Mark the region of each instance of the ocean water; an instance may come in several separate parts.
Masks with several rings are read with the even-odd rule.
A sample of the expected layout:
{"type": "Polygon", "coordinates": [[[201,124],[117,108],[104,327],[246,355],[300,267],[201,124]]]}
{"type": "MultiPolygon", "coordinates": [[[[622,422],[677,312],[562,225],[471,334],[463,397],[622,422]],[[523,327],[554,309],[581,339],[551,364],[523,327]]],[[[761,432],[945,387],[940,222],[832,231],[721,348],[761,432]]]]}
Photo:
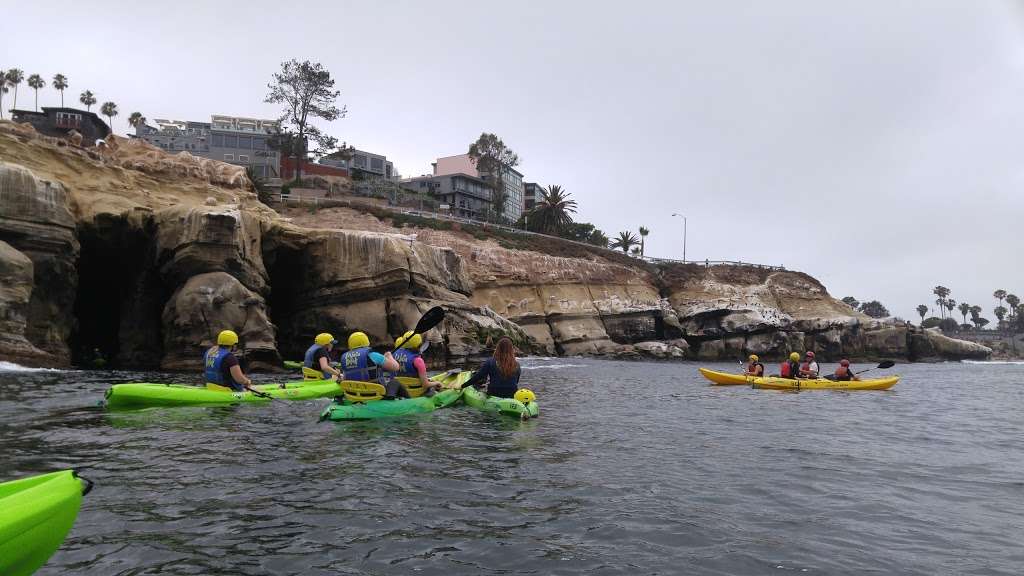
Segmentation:
{"type": "Polygon", "coordinates": [[[333,423],[316,421],[326,401],[109,413],[97,405],[109,384],[134,380],[188,382],[199,379],[179,374],[0,370],[0,480],[71,467],[95,482],[65,543],[38,574],[124,575],[178,574],[1021,574],[1024,564],[1024,365],[957,364],[897,365],[902,382],[885,392],[804,391],[797,393],[709,386],[692,363],[640,363],[571,358],[525,359],[523,383],[537,392],[542,416],[526,423],[461,406],[391,421],[333,423]]]}

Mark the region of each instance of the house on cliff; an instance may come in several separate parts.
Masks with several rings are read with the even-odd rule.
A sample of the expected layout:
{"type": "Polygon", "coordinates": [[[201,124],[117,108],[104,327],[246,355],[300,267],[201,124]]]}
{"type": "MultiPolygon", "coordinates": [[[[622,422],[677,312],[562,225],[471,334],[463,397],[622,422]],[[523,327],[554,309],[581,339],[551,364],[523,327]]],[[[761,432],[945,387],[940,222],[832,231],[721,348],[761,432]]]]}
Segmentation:
{"type": "Polygon", "coordinates": [[[97,140],[106,138],[111,132],[107,124],[94,113],[90,111],[83,111],[79,109],[58,107],[43,107],[42,112],[12,109],[12,118],[14,122],[31,124],[38,133],[51,137],[66,138],[73,129],[83,136],[82,144],[88,146],[93,145],[97,140]]]}

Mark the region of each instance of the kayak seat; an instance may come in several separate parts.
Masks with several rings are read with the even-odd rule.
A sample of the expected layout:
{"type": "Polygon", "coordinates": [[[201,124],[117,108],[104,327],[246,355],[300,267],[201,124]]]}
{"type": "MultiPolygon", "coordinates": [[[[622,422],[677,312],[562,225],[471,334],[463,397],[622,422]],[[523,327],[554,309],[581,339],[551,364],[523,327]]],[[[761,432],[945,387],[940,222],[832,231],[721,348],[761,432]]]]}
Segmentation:
{"type": "Polygon", "coordinates": [[[340,383],[345,399],[354,403],[362,403],[381,400],[385,397],[386,393],[385,387],[379,383],[371,382],[353,381],[345,380],[340,383]]]}
{"type": "Polygon", "coordinates": [[[224,392],[235,392],[231,388],[223,386],[213,383],[207,382],[206,387],[208,390],[224,392]]]}
{"type": "Polygon", "coordinates": [[[420,378],[400,376],[395,378],[399,382],[403,385],[409,394],[409,397],[414,398],[424,396],[425,390],[419,379],[420,378]]]}
{"type": "Polygon", "coordinates": [[[323,380],[323,373],[317,370],[303,366],[302,369],[302,373],[305,380],[323,380]]]}

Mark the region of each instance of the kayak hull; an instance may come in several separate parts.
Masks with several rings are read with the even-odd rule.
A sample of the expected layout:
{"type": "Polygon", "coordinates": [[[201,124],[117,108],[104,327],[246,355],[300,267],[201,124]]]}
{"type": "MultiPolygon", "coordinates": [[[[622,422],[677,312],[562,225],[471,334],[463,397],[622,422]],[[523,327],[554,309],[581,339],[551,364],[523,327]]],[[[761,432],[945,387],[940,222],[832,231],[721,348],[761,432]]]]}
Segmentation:
{"type": "Polygon", "coordinates": [[[708,380],[717,385],[751,385],[753,378],[740,374],[722,372],[704,368],[699,368],[699,372],[708,380]]]}
{"type": "Polygon", "coordinates": [[[535,401],[524,404],[512,398],[503,398],[491,397],[473,387],[463,389],[463,399],[467,405],[486,412],[491,412],[524,419],[539,417],[539,406],[535,401]]]}
{"type": "Polygon", "coordinates": [[[423,396],[411,398],[392,400],[375,400],[363,403],[335,402],[328,406],[321,415],[321,420],[345,421],[352,420],[366,420],[397,417],[430,412],[453,405],[461,399],[463,393],[461,389],[445,389],[429,397],[423,396]]]}
{"type": "MultiPolygon", "coordinates": [[[[136,409],[140,408],[221,405],[244,403],[269,403],[270,399],[258,396],[249,391],[238,392],[183,385],[151,383],[127,383],[113,385],[106,393],[106,406],[110,409],[136,409]]],[[[328,380],[311,380],[298,382],[289,382],[282,385],[273,384],[252,386],[257,390],[277,399],[288,400],[306,400],[339,395],[342,391],[336,382],[328,380]]]]}
{"type": "Polygon", "coordinates": [[[59,472],[40,475],[0,484],[0,570],[0,574],[7,576],[28,576],[44,565],[61,544],[73,525],[78,514],[83,494],[83,482],[71,469],[59,472]]]}
{"type": "Polygon", "coordinates": [[[773,377],[754,379],[753,384],[754,388],[781,390],[820,390],[824,389],[833,390],[886,390],[892,388],[899,380],[900,376],[891,376],[889,377],[865,380],[849,381],[836,381],[824,379],[806,380],[796,380],[773,377]]]}

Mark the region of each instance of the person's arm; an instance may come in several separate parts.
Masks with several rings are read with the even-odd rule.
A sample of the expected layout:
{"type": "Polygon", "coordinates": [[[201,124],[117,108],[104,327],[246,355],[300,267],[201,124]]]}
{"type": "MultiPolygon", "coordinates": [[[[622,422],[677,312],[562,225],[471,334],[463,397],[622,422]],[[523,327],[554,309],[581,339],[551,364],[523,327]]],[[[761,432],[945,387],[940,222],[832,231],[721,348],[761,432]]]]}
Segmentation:
{"type": "Polygon", "coordinates": [[[489,373],[488,362],[485,361],[473,374],[467,382],[463,386],[463,388],[470,387],[477,387],[487,382],[489,373]]]}
{"type": "Polygon", "coordinates": [[[239,364],[236,363],[229,368],[230,373],[235,382],[247,388],[252,386],[252,381],[245,376],[239,364]]]}
{"type": "Polygon", "coordinates": [[[419,380],[424,388],[425,389],[435,386],[439,387],[441,385],[430,382],[427,376],[426,364],[421,357],[416,357],[413,361],[413,365],[418,375],[419,380]]]}
{"type": "Polygon", "coordinates": [[[385,359],[382,365],[383,369],[389,372],[396,372],[400,370],[401,366],[398,361],[393,358],[392,353],[389,351],[384,353],[384,357],[385,359]]]}
{"type": "Polygon", "coordinates": [[[333,374],[336,378],[341,379],[341,372],[330,365],[330,363],[326,353],[319,358],[319,367],[321,371],[333,374]]]}

